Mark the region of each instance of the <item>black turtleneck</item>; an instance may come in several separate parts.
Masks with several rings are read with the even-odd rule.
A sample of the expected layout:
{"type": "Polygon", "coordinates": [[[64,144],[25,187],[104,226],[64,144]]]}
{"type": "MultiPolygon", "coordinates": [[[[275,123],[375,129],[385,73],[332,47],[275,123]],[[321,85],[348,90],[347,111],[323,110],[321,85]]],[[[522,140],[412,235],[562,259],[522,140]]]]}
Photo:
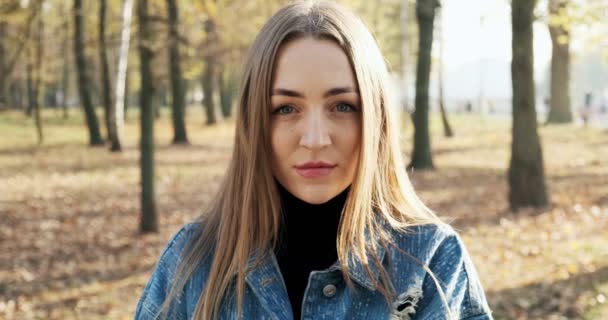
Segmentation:
{"type": "Polygon", "coordinates": [[[300,319],[301,306],[309,275],[311,271],[325,270],[337,261],[336,237],[341,213],[348,194],[348,188],[324,204],[315,205],[303,201],[293,195],[278,183],[282,207],[283,223],[281,227],[279,242],[275,251],[280,269],[284,279],[295,319],[300,319]]]}

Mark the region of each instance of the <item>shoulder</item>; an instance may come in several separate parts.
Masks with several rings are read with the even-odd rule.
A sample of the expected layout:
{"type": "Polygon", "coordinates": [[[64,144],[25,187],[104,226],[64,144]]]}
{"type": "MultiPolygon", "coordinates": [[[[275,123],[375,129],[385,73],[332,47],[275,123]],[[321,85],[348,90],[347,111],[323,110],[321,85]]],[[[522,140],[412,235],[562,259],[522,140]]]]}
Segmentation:
{"type": "Polygon", "coordinates": [[[391,243],[390,247],[391,257],[397,265],[401,268],[405,265],[412,269],[424,273],[423,267],[449,260],[453,263],[455,259],[460,259],[463,255],[467,255],[465,247],[459,235],[450,225],[443,223],[431,223],[427,224],[411,226],[404,230],[391,229],[391,243]]]}
{"type": "Polygon", "coordinates": [[[475,267],[466,247],[459,234],[450,225],[442,223],[413,226],[405,231],[396,232],[393,237],[394,243],[399,249],[394,251],[404,251],[408,256],[394,259],[412,265],[417,272],[412,272],[418,280],[414,282],[421,286],[422,292],[422,298],[420,302],[421,314],[429,315],[442,309],[441,290],[452,313],[458,315],[459,319],[470,317],[480,316],[484,319],[490,318],[490,310],[487,304],[486,297],[475,267]]]}
{"type": "Polygon", "coordinates": [[[177,254],[179,255],[188,244],[192,238],[202,231],[202,222],[192,222],[182,226],[171,238],[166,245],[163,254],[177,254]]]}
{"type": "Polygon", "coordinates": [[[443,247],[449,251],[458,251],[464,246],[457,232],[449,225],[445,223],[433,223],[429,224],[419,225],[412,226],[405,230],[393,230],[392,234],[393,238],[393,242],[396,246],[414,256],[424,263],[430,263],[430,260],[436,256],[437,250],[443,247]]]}
{"type": "Polygon", "coordinates": [[[148,319],[154,317],[165,300],[175,277],[175,273],[186,247],[194,237],[201,232],[202,226],[201,222],[193,222],[182,226],[171,238],[165,246],[150,278],[143,291],[138,303],[136,311],[135,319],[148,319]]]}
{"type": "Polygon", "coordinates": [[[181,227],[171,238],[167,243],[157,263],[155,271],[161,271],[169,273],[172,273],[179,263],[185,248],[190,244],[192,239],[198,236],[202,231],[202,222],[192,222],[181,227]],[[158,269],[162,267],[162,271],[158,269]]]}

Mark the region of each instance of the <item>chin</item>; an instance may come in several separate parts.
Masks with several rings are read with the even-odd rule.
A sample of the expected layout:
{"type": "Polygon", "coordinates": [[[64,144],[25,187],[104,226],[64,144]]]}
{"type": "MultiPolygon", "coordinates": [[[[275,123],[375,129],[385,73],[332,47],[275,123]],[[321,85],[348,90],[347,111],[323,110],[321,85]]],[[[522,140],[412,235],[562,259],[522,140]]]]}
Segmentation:
{"type": "Polygon", "coordinates": [[[314,205],[322,204],[327,202],[339,194],[340,194],[340,188],[330,188],[316,185],[312,186],[303,188],[297,188],[297,192],[292,192],[292,194],[301,200],[314,205]]]}
{"type": "Polygon", "coordinates": [[[333,198],[334,197],[330,197],[313,195],[311,196],[297,197],[301,200],[310,204],[317,205],[319,205],[327,202],[333,198]]]}

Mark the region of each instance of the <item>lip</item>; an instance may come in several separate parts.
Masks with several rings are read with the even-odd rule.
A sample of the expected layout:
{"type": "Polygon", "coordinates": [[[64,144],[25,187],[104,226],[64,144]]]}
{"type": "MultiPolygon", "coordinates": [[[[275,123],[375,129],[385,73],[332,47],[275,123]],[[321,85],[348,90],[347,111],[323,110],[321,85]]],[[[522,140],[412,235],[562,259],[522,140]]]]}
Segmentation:
{"type": "Polygon", "coordinates": [[[329,175],[337,165],[335,164],[324,162],[308,162],[294,166],[295,169],[298,174],[305,178],[317,178],[329,175]]]}

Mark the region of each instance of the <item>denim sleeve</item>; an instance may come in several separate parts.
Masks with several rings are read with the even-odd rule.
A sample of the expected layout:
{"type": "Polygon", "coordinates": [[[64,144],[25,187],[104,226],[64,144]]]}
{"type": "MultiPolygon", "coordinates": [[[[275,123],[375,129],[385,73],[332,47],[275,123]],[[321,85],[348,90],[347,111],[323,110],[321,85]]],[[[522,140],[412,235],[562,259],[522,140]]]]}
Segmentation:
{"type": "MultiPolygon", "coordinates": [[[[160,307],[164,302],[172,283],[182,250],[187,243],[189,232],[193,224],[188,224],[180,229],[167,244],[156,266],[152,275],[144,289],[137,306],[134,319],[139,320],[149,320],[157,318],[160,307]]],[[[180,297],[171,303],[169,310],[170,319],[186,319],[186,305],[180,297]]]]}
{"type": "MultiPolygon", "coordinates": [[[[492,320],[491,311],[487,303],[485,294],[473,263],[466,248],[457,233],[451,229],[440,242],[430,260],[429,267],[434,274],[442,289],[454,320],[492,320]]],[[[420,306],[416,313],[415,319],[433,320],[438,319],[448,319],[446,306],[439,293],[437,286],[431,276],[427,273],[423,285],[423,295],[420,306]]]]}

